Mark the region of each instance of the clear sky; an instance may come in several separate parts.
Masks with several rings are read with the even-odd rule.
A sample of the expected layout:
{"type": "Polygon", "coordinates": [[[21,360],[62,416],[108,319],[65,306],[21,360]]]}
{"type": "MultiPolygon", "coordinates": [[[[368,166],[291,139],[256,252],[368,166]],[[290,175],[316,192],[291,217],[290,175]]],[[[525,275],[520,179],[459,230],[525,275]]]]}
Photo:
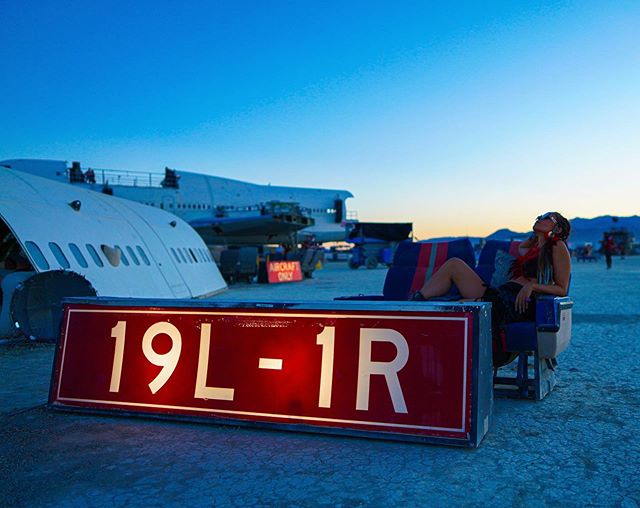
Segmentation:
{"type": "Polygon", "coordinates": [[[417,237],[488,234],[501,227],[526,231],[538,213],[555,209],[570,217],[640,214],[640,1],[505,2],[202,1],[46,1],[0,0],[0,158],[47,158],[78,160],[92,167],[160,171],[166,166],[263,183],[347,189],[357,196],[347,203],[364,221],[413,221],[417,237]]]}

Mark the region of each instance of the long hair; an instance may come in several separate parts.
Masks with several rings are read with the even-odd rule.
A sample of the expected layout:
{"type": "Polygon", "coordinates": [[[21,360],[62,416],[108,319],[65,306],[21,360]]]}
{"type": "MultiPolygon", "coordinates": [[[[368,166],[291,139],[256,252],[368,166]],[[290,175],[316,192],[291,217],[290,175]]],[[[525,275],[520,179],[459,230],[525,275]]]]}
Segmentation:
{"type": "Polygon", "coordinates": [[[541,247],[538,257],[538,284],[553,284],[553,270],[552,249],[554,245],[560,241],[566,243],[571,231],[571,226],[569,220],[557,212],[552,212],[556,220],[556,225],[547,238],[541,247]]]}

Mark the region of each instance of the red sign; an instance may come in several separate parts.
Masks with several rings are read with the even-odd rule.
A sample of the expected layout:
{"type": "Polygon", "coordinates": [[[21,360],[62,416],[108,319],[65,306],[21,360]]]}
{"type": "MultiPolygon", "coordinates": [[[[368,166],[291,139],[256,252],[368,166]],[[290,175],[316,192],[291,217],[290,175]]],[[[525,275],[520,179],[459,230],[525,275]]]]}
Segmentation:
{"type": "Polygon", "coordinates": [[[306,425],[323,428],[469,440],[472,424],[473,312],[410,312],[236,308],[183,308],[133,307],[75,304],[67,306],[57,353],[50,400],[53,407],[99,408],[133,412],[306,425]]]}
{"type": "Polygon", "coordinates": [[[267,263],[268,279],[269,283],[278,283],[285,282],[302,281],[302,276],[300,261],[270,261],[267,263]]]}

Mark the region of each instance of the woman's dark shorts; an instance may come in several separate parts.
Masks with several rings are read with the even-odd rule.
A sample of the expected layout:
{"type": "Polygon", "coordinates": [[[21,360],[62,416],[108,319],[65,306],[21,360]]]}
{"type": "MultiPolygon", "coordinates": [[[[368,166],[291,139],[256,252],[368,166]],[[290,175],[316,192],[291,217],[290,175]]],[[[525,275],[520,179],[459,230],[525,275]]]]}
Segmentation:
{"type": "Polygon", "coordinates": [[[531,321],[535,321],[535,300],[532,298],[524,312],[518,312],[515,307],[515,301],[518,294],[523,286],[515,282],[510,281],[497,288],[488,286],[481,300],[492,303],[492,330],[494,357],[494,366],[499,366],[508,363],[514,359],[515,355],[505,351],[506,344],[504,340],[503,331],[504,325],[516,322],[531,321]]]}
{"type": "Polygon", "coordinates": [[[530,321],[535,321],[535,303],[532,299],[524,312],[518,312],[515,307],[515,301],[518,294],[523,286],[513,281],[509,281],[497,288],[487,287],[481,301],[488,301],[492,303],[492,322],[501,325],[515,322],[530,321]]]}

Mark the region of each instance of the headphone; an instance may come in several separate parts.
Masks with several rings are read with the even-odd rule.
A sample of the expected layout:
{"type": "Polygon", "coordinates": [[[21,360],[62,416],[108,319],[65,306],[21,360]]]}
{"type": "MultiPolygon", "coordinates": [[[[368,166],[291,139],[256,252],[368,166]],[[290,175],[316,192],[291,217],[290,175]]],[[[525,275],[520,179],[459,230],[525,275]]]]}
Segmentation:
{"type": "Polygon", "coordinates": [[[555,224],[552,230],[546,233],[545,235],[545,239],[550,239],[559,236],[561,232],[562,233],[563,229],[561,225],[559,224],[555,224]]]}

